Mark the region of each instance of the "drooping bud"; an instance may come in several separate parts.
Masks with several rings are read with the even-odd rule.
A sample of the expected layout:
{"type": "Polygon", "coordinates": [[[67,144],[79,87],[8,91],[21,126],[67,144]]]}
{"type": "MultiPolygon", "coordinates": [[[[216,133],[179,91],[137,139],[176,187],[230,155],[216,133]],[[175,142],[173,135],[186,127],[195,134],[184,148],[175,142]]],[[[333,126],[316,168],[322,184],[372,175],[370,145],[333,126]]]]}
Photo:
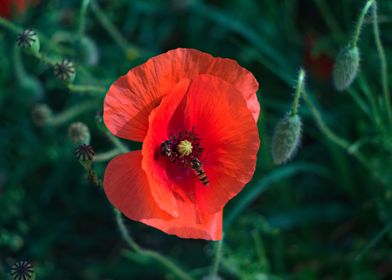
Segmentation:
{"type": "Polygon", "coordinates": [[[54,75],[59,79],[66,82],[72,83],[75,78],[76,73],[74,63],[67,59],[63,59],[62,61],[55,63],[53,71],[54,71],[54,75]]]}
{"type": "Polygon", "coordinates": [[[38,126],[42,126],[48,123],[48,122],[52,116],[52,111],[48,105],[44,104],[38,104],[36,105],[35,105],[32,111],[32,119],[34,123],[38,126]]]}
{"type": "Polygon", "coordinates": [[[75,122],[70,125],[68,129],[68,135],[72,142],[78,145],[81,144],[87,144],[87,146],[90,142],[90,133],[89,129],[87,125],[81,122],[75,122]]]}
{"type": "Polygon", "coordinates": [[[297,114],[293,115],[289,114],[280,121],[277,125],[274,132],[272,139],[272,154],[273,160],[275,164],[280,164],[284,163],[290,159],[295,153],[299,145],[301,137],[301,133],[302,123],[300,118],[297,114]]]}
{"type": "Polygon", "coordinates": [[[95,154],[95,152],[92,146],[91,145],[81,144],[79,145],[78,145],[74,151],[74,154],[79,161],[83,162],[92,160],[95,154]]]}
{"type": "Polygon", "coordinates": [[[341,50],[336,59],[333,71],[333,82],[335,87],[338,91],[342,91],[349,87],[356,77],[359,69],[360,62],[360,58],[359,49],[355,46],[356,47],[351,46],[347,46],[341,50]]]}
{"type": "Polygon", "coordinates": [[[40,42],[36,32],[31,29],[26,29],[21,32],[17,37],[17,46],[24,49],[29,50],[35,53],[38,53],[40,49],[40,42]]]}

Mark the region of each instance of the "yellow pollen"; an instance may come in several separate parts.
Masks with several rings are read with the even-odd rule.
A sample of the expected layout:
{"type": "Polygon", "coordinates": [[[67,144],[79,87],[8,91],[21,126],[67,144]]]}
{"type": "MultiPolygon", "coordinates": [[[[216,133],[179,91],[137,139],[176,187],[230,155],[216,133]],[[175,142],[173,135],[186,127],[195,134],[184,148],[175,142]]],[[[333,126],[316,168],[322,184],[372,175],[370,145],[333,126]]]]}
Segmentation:
{"type": "Polygon", "coordinates": [[[184,156],[189,156],[192,152],[193,147],[191,142],[187,140],[182,140],[177,146],[177,150],[182,158],[184,156]]]}

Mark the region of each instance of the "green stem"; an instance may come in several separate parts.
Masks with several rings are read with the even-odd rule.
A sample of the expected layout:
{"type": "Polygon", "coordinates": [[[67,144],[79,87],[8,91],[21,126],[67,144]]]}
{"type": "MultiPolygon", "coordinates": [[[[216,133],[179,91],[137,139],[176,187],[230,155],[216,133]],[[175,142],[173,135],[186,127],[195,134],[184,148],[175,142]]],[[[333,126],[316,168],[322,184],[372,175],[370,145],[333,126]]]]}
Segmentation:
{"type": "Polygon", "coordinates": [[[381,73],[382,85],[384,96],[384,100],[387,112],[388,121],[392,124],[392,115],[391,108],[390,93],[388,81],[388,68],[384,49],[381,40],[380,36],[380,32],[378,24],[377,3],[375,0],[372,1],[373,7],[372,11],[373,19],[373,31],[376,45],[381,65],[381,73]]]}
{"type": "Polygon", "coordinates": [[[319,128],[325,135],[328,139],[338,146],[345,150],[350,154],[352,155],[360,162],[366,167],[371,170],[371,168],[368,163],[366,159],[358,150],[354,150],[350,149],[352,145],[346,140],[335,134],[325,123],[320,113],[310,99],[307,94],[305,90],[303,90],[302,95],[310,110],[319,128]]]}
{"type": "Polygon", "coordinates": [[[23,30],[22,28],[16,25],[2,17],[0,17],[0,26],[2,26],[7,29],[8,29],[16,34],[18,34],[22,32],[23,30]]]}
{"type": "Polygon", "coordinates": [[[117,148],[121,153],[126,153],[130,151],[118,138],[111,134],[111,133],[107,128],[102,125],[98,124],[99,128],[104,132],[107,137],[117,148]]]}
{"type": "Polygon", "coordinates": [[[121,48],[128,58],[134,58],[138,56],[139,55],[139,51],[137,47],[130,44],[118,30],[113,24],[96,2],[95,0],[91,0],[91,8],[96,17],[102,26],[108,33],[120,48],[121,48]]]}
{"type": "Polygon", "coordinates": [[[342,31],[339,26],[327,4],[324,0],[314,0],[315,3],[320,12],[324,18],[326,23],[328,27],[332,32],[332,33],[337,39],[341,39],[343,38],[342,31]]]}
{"type": "Polygon", "coordinates": [[[301,93],[303,90],[305,75],[305,71],[302,69],[301,68],[298,77],[298,79],[296,89],[292,106],[291,115],[294,116],[297,114],[301,93]]]}
{"type": "Polygon", "coordinates": [[[98,93],[103,94],[105,90],[105,88],[100,86],[88,85],[79,85],[67,84],[67,88],[72,92],[81,93],[88,93],[86,92],[93,93],[98,93]]]}
{"type": "Polygon", "coordinates": [[[77,104],[59,114],[54,116],[49,119],[48,124],[54,126],[58,126],[68,122],[73,119],[79,115],[95,108],[96,108],[96,103],[91,101],[90,101],[85,102],[80,104],[77,104]]]}
{"type": "Polygon", "coordinates": [[[85,21],[87,9],[90,2],[90,0],[83,0],[81,4],[80,12],[79,17],[78,34],[79,37],[81,38],[85,32],[85,21]]]}
{"type": "Polygon", "coordinates": [[[109,151],[101,153],[95,154],[94,157],[93,161],[96,162],[103,162],[107,161],[120,154],[121,154],[121,151],[117,148],[116,148],[109,151]]]}
{"type": "Polygon", "coordinates": [[[352,40],[351,41],[351,45],[354,49],[357,45],[357,43],[359,39],[362,28],[366,14],[367,14],[370,8],[373,3],[373,0],[369,0],[366,4],[362,10],[355,27],[355,29],[352,40]]]}
{"type": "Polygon", "coordinates": [[[21,59],[20,48],[19,48],[15,46],[14,48],[13,55],[14,64],[16,77],[19,81],[23,80],[27,75],[25,70],[21,59]]]}
{"type": "Polygon", "coordinates": [[[391,230],[392,230],[392,222],[390,222],[367,244],[355,258],[355,261],[360,261],[363,257],[363,256],[367,254],[369,250],[378,244],[387,233],[391,230]]]}
{"type": "Polygon", "coordinates": [[[224,234],[222,234],[222,239],[217,242],[215,255],[214,262],[211,273],[212,276],[218,276],[219,266],[221,261],[222,255],[222,250],[223,244],[224,234]]]}
{"type": "Polygon", "coordinates": [[[121,212],[118,210],[114,208],[116,222],[121,234],[121,235],[128,246],[138,253],[140,253],[142,250],[138,244],[136,243],[130,235],[124,223],[121,212]]]}
{"type": "Polygon", "coordinates": [[[129,247],[137,253],[151,258],[155,260],[160,263],[168,269],[180,279],[185,280],[190,280],[194,279],[173,262],[169,259],[155,251],[142,249],[133,239],[130,235],[124,223],[121,212],[116,209],[114,209],[115,212],[116,222],[123,238],[129,247]]]}

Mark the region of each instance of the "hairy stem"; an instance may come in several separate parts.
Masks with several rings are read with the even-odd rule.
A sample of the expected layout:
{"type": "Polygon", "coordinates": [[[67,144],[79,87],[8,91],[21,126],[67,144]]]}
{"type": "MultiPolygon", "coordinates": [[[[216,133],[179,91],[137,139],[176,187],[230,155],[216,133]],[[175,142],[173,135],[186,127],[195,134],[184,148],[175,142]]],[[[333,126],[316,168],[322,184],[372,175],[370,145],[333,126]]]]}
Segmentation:
{"type": "Polygon", "coordinates": [[[90,0],[83,0],[81,4],[80,12],[79,16],[78,35],[80,37],[82,37],[85,32],[85,22],[87,9],[90,2],[90,0]]]}
{"type": "Polygon", "coordinates": [[[369,0],[365,5],[361,12],[361,13],[356,24],[355,29],[351,43],[351,45],[353,48],[357,46],[357,43],[359,39],[362,28],[364,21],[365,17],[373,3],[373,0],[369,0]]]}
{"type": "Polygon", "coordinates": [[[304,85],[305,73],[303,69],[300,69],[299,76],[298,74],[298,79],[296,88],[294,98],[292,105],[291,115],[294,116],[297,114],[301,93],[303,90],[304,85]]]}

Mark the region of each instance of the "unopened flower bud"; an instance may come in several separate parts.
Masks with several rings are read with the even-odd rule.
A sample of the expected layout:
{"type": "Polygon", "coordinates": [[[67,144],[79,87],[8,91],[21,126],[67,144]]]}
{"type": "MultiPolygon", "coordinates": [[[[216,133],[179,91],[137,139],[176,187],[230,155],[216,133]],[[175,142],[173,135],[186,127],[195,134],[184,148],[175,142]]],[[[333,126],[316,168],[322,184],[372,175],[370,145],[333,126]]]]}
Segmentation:
{"type": "Polygon", "coordinates": [[[337,56],[333,71],[333,82],[335,87],[338,91],[342,91],[349,87],[354,80],[358,72],[359,68],[360,60],[359,49],[356,47],[349,46],[344,48],[343,48],[337,56]]]}
{"type": "Polygon", "coordinates": [[[90,142],[90,133],[89,129],[87,125],[81,122],[75,122],[70,125],[68,129],[68,133],[69,137],[73,143],[78,144],[89,144],[90,142]]]}
{"type": "Polygon", "coordinates": [[[26,29],[21,32],[17,37],[17,46],[24,49],[29,50],[35,53],[38,53],[40,49],[40,42],[36,32],[31,29],[26,29]]]}
{"type": "Polygon", "coordinates": [[[273,160],[275,164],[281,164],[289,160],[295,153],[300,143],[302,123],[300,117],[297,115],[288,115],[281,120],[277,125],[274,132],[272,139],[272,154],[273,160]]]}
{"type": "Polygon", "coordinates": [[[78,160],[83,162],[86,161],[91,161],[93,158],[95,154],[95,152],[92,146],[91,145],[81,144],[82,145],[78,145],[74,151],[74,154],[78,160]]]}
{"type": "Polygon", "coordinates": [[[36,104],[32,111],[32,119],[35,124],[39,126],[42,126],[48,123],[48,122],[52,116],[52,111],[48,105],[44,104],[36,104]]]}
{"type": "Polygon", "coordinates": [[[54,75],[59,79],[66,82],[72,83],[75,78],[76,73],[74,64],[69,60],[67,59],[63,59],[62,61],[55,63],[53,71],[54,71],[54,75]]]}

